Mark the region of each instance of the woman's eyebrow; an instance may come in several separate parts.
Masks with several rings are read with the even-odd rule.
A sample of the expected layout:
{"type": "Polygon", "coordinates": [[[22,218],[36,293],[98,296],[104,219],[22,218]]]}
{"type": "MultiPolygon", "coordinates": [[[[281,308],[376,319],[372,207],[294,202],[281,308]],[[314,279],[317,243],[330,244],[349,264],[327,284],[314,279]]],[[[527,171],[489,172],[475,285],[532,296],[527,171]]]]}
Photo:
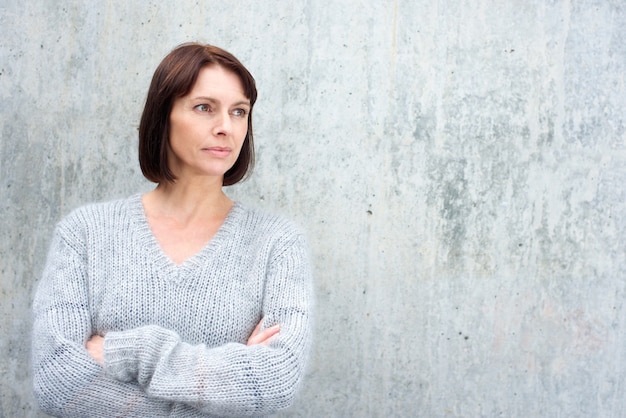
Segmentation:
{"type": "Polygon", "coordinates": [[[220,101],[211,97],[205,96],[199,96],[191,98],[191,100],[196,101],[204,101],[212,102],[216,102],[220,101]]]}
{"type": "MultiPolygon", "coordinates": [[[[191,99],[191,100],[196,101],[205,101],[214,103],[218,103],[221,101],[220,100],[207,96],[199,96],[191,99]]],[[[233,103],[233,106],[238,106],[243,105],[250,106],[250,101],[248,100],[243,100],[233,103]]]]}
{"type": "Polygon", "coordinates": [[[250,105],[250,101],[248,100],[244,100],[234,103],[235,106],[245,105],[249,107],[250,105]]]}

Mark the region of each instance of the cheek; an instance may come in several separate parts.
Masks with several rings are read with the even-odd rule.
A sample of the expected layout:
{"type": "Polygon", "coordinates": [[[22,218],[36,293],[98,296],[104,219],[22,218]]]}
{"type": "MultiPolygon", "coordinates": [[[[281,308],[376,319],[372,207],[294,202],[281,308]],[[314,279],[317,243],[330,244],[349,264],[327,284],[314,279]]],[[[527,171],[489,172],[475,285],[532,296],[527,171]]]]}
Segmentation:
{"type": "Polygon", "coordinates": [[[200,126],[196,124],[182,123],[170,124],[169,134],[170,133],[169,141],[172,148],[180,150],[190,147],[194,147],[203,142],[203,141],[206,136],[200,126]]]}
{"type": "Polygon", "coordinates": [[[169,140],[170,144],[172,144],[180,142],[182,136],[183,137],[184,137],[184,133],[180,124],[172,121],[170,119],[169,126],[169,140]]]}
{"type": "Polygon", "coordinates": [[[247,137],[248,133],[248,125],[246,124],[244,125],[243,125],[238,133],[237,137],[240,139],[238,141],[239,143],[240,148],[245,141],[247,137]]]}

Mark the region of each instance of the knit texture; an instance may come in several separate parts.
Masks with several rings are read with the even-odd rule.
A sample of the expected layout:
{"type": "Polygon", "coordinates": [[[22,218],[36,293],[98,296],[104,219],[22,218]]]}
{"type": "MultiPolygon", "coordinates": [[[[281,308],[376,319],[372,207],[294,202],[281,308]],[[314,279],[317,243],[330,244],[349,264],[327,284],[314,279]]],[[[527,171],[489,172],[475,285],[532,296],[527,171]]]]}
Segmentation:
{"type": "Polygon", "coordinates": [[[218,232],[202,250],[180,265],[173,263],[163,252],[149,227],[139,194],[123,200],[86,206],[74,211],[56,226],[46,266],[34,300],[33,364],[35,393],[43,410],[56,416],[107,417],[117,416],[132,417],[263,416],[289,406],[303,374],[311,339],[312,317],[311,274],[304,234],[288,220],[235,204],[218,232]],[[281,332],[267,346],[245,346],[246,341],[262,317],[266,328],[279,323],[281,332]],[[103,367],[87,354],[85,344],[92,334],[105,335],[103,367]]]}

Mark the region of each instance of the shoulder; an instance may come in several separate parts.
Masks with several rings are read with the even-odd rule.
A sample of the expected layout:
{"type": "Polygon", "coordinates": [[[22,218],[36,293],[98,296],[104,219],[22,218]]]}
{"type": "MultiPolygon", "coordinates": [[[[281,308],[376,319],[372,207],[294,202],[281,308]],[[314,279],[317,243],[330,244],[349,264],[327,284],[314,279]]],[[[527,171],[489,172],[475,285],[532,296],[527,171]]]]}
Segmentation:
{"type": "Polygon", "coordinates": [[[261,209],[249,207],[237,202],[234,209],[237,213],[237,217],[239,220],[239,227],[248,232],[254,234],[269,236],[279,237],[283,239],[302,237],[305,235],[304,229],[286,216],[266,211],[261,209]]]}
{"type": "Polygon", "coordinates": [[[73,236],[77,238],[81,235],[87,234],[96,230],[101,230],[109,228],[131,216],[136,207],[136,202],[141,198],[138,194],[127,198],[103,202],[85,204],[73,210],[57,224],[57,229],[60,234],[67,237],[73,236]]]}
{"type": "Polygon", "coordinates": [[[288,251],[296,251],[304,253],[308,253],[308,245],[305,230],[289,218],[281,214],[273,213],[261,209],[249,207],[238,203],[235,207],[237,223],[235,229],[234,240],[251,249],[255,248],[267,253],[273,259],[288,251]]]}

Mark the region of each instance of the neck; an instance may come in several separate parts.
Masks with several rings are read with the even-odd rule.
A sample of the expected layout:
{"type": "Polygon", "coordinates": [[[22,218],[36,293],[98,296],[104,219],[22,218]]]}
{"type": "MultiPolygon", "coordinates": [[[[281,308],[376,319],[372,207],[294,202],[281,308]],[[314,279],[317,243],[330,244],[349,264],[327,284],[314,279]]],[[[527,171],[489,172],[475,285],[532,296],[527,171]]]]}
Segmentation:
{"type": "Polygon", "coordinates": [[[201,182],[187,182],[178,180],[173,183],[165,182],[161,183],[151,192],[143,196],[144,204],[153,213],[175,219],[182,223],[187,223],[208,218],[223,218],[232,207],[233,203],[225,194],[222,189],[222,178],[208,179],[201,182]]]}

